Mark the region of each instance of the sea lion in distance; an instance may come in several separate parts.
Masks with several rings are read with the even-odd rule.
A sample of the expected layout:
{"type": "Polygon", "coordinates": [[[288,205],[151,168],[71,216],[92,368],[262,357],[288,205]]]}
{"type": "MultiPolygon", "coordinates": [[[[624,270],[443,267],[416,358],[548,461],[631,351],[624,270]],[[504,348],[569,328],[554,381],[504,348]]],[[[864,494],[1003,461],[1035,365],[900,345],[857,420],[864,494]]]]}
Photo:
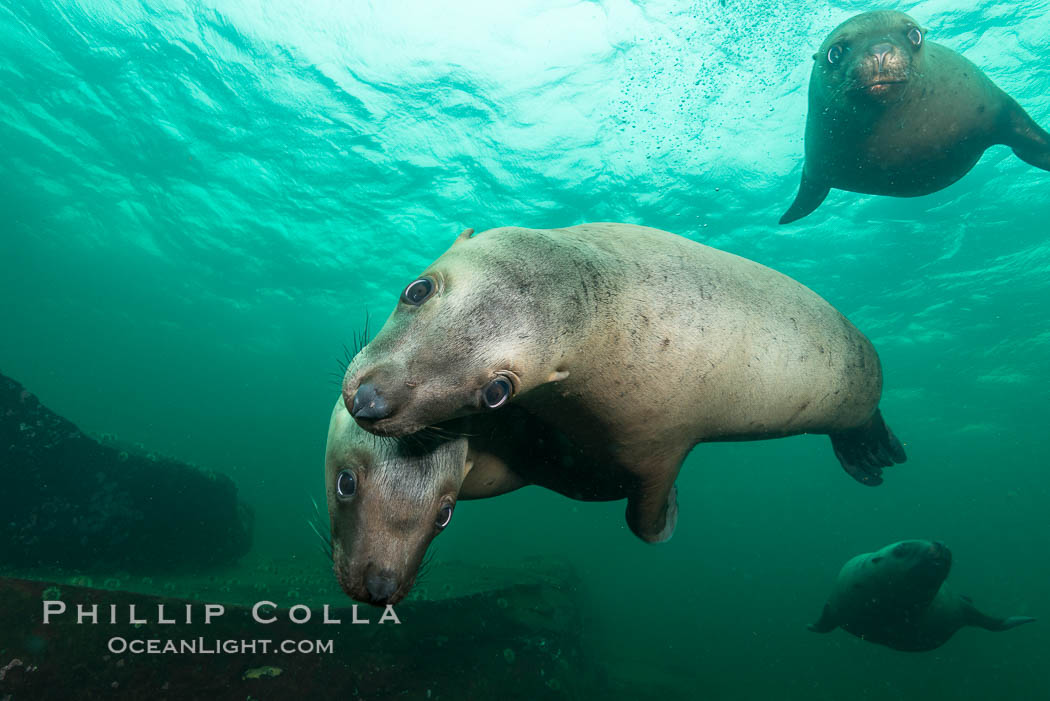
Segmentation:
{"type": "Polygon", "coordinates": [[[1050,170],[1050,134],[1040,128],[1016,101],[1000,89],[971,62],[950,49],[927,40],[926,30],[906,14],[890,10],[859,14],[838,26],[826,39],[814,57],[809,88],[809,103],[805,134],[805,160],[799,189],[795,201],[779,221],[785,225],[809,214],[821,204],[831,188],[869,194],[908,197],[925,195],[942,189],[964,176],[992,144],[1007,144],[1021,160],[1044,170],[1050,170]]]}
{"type": "Polygon", "coordinates": [[[469,228],[401,294],[400,301],[380,332],[352,361],[343,381],[343,399],[360,426],[378,435],[404,436],[466,414],[497,410],[510,400],[555,426],[624,485],[627,495],[627,523],[647,543],[670,539],[678,516],[674,482],[685,456],[699,442],[767,439],[804,433],[827,433],[842,467],[864,485],[881,483],[881,467],[905,461],[905,453],[877,410],[883,381],[877,354],[868,339],[827,302],[797,281],[752,261],[655,229],[634,225],[605,223],[546,230],[504,227],[473,235],[469,228]]]}
{"type": "Polygon", "coordinates": [[[942,588],[951,566],[951,553],[943,544],[921,540],[910,540],[891,544],[875,552],[858,555],[847,562],[840,571],[831,595],[818,622],[809,626],[810,630],[825,633],[840,627],[857,637],[903,651],[928,651],[942,645],[963,626],[974,626],[993,631],[1004,631],[1037,619],[1021,616],[998,618],[979,612],[969,598],[951,593],[942,588]]]}

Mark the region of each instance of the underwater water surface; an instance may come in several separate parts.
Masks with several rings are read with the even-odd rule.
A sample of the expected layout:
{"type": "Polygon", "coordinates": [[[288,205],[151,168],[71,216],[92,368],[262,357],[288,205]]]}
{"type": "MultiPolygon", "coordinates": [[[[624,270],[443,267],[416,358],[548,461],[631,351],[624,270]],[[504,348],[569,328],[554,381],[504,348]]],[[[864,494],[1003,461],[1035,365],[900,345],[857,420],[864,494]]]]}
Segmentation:
{"type": "MultiPolygon", "coordinates": [[[[780,699],[1032,699],[1050,696],[1045,660],[1050,647],[1050,443],[1050,176],[994,146],[963,180],[926,198],[896,199],[834,191],[818,211],[792,226],[776,226],[799,185],[810,56],[834,25],[874,6],[857,2],[700,1],[356,2],[0,0],[0,368],[88,432],[107,432],[229,475],[255,511],[255,557],[314,557],[310,496],[321,498],[327,417],[338,394],[339,359],[366,317],[381,324],[404,286],[467,227],[559,227],[598,220],[654,226],[761,262],[804,282],[849,317],[875,343],[884,369],[883,412],[908,449],[909,462],[887,469],[883,486],[865,489],[842,472],[824,436],[697,447],[679,477],[680,520],[671,543],[647,547],[624,524],[622,503],[582,504],[536,488],[462,505],[434,547],[438,561],[517,566],[535,555],[573,563],[583,579],[587,645],[611,676],[673,698],[780,699]],[[804,628],[817,617],[842,562],[906,537],[943,540],[956,557],[948,585],[993,611],[1047,620],[1001,636],[968,628],[935,652],[909,655],[864,643],[841,632],[819,637],[804,628]]],[[[928,2],[880,5],[907,12],[929,28],[929,37],[974,61],[1045,128],[1050,126],[1050,2],[928,2]]]]}

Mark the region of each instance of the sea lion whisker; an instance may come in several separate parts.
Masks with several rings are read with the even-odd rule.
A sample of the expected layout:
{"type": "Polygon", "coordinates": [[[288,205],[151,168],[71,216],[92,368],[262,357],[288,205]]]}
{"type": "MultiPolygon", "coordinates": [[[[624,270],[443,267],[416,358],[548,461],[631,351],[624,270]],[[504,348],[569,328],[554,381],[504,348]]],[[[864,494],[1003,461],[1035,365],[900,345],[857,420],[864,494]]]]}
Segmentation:
{"type": "Polygon", "coordinates": [[[316,499],[311,495],[309,497],[313,508],[313,512],[314,518],[318,521],[323,523],[325,520],[318,503],[316,499]]]}
{"type": "Polygon", "coordinates": [[[370,315],[367,309],[365,311],[365,320],[361,332],[355,331],[353,335],[353,344],[354,352],[351,360],[366,346],[369,341],[369,337],[370,315]]]}
{"type": "Polygon", "coordinates": [[[313,514],[307,518],[307,524],[314,533],[321,541],[321,545],[322,549],[331,560],[333,552],[333,547],[330,526],[322,515],[318,504],[315,498],[311,494],[310,498],[313,508],[313,514]]]}
{"type": "Polygon", "coordinates": [[[312,520],[308,520],[307,522],[309,526],[314,533],[325,544],[331,548],[331,536],[323,531],[316,522],[312,520]]]}
{"type": "Polygon", "coordinates": [[[441,440],[448,440],[456,437],[455,436],[436,427],[430,426],[424,426],[418,433],[441,440]]]}
{"type": "Polygon", "coordinates": [[[334,561],[334,552],[331,547],[327,547],[322,543],[318,543],[317,546],[322,554],[325,556],[326,560],[330,561],[334,561]]]}
{"type": "Polygon", "coordinates": [[[463,431],[459,431],[438,426],[430,426],[429,428],[437,434],[446,436],[452,438],[457,438],[468,437],[475,434],[473,434],[463,431]]]}
{"type": "Polygon", "coordinates": [[[400,436],[393,436],[389,438],[394,444],[399,446],[406,450],[409,450],[420,445],[419,437],[414,434],[408,434],[400,436]]]}
{"type": "Polygon", "coordinates": [[[435,425],[431,425],[420,428],[420,433],[426,433],[432,436],[451,441],[461,438],[467,438],[478,435],[477,434],[445,428],[435,425]]]}
{"type": "Polygon", "coordinates": [[[340,378],[344,377],[354,358],[363,350],[364,346],[368,343],[370,331],[369,332],[370,317],[366,308],[365,315],[365,319],[362,330],[354,330],[352,333],[352,340],[350,346],[345,343],[341,344],[343,352],[341,359],[337,357],[336,362],[339,369],[339,374],[340,378]]]}
{"type": "Polygon", "coordinates": [[[347,345],[342,343],[343,357],[341,360],[337,359],[337,363],[340,367],[342,373],[344,374],[352,361],[353,355],[347,345]]]}
{"type": "Polygon", "coordinates": [[[433,547],[427,551],[423,558],[417,571],[414,583],[414,586],[417,586],[423,582],[431,572],[431,566],[434,561],[437,549],[436,547],[433,547]]]}
{"type": "Polygon", "coordinates": [[[313,522],[308,521],[308,524],[315,534],[319,537],[321,541],[318,546],[328,559],[332,560],[334,556],[333,551],[333,547],[329,538],[324,535],[313,522]]]}

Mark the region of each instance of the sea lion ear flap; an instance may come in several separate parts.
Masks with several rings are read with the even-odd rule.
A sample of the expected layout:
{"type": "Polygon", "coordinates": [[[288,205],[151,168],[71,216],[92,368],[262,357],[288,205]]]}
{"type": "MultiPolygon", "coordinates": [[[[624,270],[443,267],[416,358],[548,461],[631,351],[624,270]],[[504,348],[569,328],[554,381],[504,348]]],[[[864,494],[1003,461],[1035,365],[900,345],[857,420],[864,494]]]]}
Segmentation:
{"type": "Polygon", "coordinates": [[[818,60],[820,53],[819,55],[819,52],[813,54],[812,57],[813,60],[816,61],[818,60]]]}
{"type": "Polygon", "coordinates": [[[474,233],[474,228],[466,228],[459,234],[453,244],[453,246],[461,242],[470,238],[474,233]]]}

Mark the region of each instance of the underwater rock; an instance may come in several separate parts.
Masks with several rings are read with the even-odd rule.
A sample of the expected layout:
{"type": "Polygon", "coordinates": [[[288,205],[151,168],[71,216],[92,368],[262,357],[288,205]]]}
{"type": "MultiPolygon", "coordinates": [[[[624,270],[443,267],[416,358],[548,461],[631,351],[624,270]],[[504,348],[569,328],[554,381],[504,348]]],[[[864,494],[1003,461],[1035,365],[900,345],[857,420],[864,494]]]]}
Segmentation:
{"type": "Polygon", "coordinates": [[[0,562],[9,567],[111,568],[132,571],[185,569],[229,562],[248,552],[251,542],[251,510],[237,499],[236,485],[229,478],[195,469],[177,460],[154,455],[153,459],[103,444],[84,434],[71,422],[46,408],[18,382],[0,374],[0,472],[4,486],[0,493],[0,562]]]}

